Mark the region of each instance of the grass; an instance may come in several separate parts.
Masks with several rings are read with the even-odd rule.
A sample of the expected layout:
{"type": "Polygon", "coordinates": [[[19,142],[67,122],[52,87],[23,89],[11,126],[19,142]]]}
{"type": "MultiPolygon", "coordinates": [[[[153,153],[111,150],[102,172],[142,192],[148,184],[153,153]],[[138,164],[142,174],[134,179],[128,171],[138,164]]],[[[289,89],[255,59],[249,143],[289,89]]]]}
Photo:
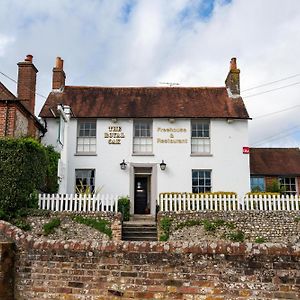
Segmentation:
{"type": "Polygon", "coordinates": [[[239,230],[239,231],[229,233],[227,236],[228,239],[234,242],[243,242],[245,240],[245,236],[243,232],[239,230]]]}
{"type": "Polygon", "coordinates": [[[59,227],[61,223],[61,220],[58,218],[54,218],[50,220],[51,221],[43,225],[44,235],[46,235],[46,236],[55,232],[55,229],[59,227]]]}
{"type": "Polygon", "coordinates": [[[163,217],[160,222],[160,227],[163,232],[160,237],[159,240],[162,241],[167,241],[169,238],[170,232],[170,228],[172,224],[172,219],[167,217],[163,217]]]}
{"type": "Polygon", "coordinates": [[[111,238],[112,236],[112,231],[109,225],[110,225],[109,222],[103,219],[98,218],[98,219],[86,217],[78,216],[74,216],[73,219],[75,222],[86,225],[95,229],[107,235],[111,238]]]}
{"type": "Polygon", "coordinates": [[[265,243],[266,241],[267,240],[263,237],[256,237],[255,242],[256,243],[265,243]]]}

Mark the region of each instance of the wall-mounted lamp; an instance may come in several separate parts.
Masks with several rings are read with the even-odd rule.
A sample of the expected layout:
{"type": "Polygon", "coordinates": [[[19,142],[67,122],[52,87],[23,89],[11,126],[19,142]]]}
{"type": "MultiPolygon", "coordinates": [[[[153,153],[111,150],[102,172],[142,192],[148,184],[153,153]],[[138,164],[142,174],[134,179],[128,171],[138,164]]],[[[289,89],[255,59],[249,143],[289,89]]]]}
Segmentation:
{"type": "Polygon", "coordinates": [[[121,170],[125,170],[127,165],[127,164],[124,159],[123,160],[120,164],[120,166],[121,170]]]}
{"type": "Polygon", "coordinates": [[[160,167],[163,172],[166,168],[166,164],[163,159],[161,163],[160,162],[160,167]]]}

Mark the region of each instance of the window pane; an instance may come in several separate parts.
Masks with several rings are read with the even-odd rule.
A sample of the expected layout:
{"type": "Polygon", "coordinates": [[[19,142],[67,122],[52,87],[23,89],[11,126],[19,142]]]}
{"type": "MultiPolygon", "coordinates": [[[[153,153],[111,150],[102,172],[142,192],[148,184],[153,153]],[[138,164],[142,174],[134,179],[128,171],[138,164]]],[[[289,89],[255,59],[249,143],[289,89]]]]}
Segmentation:
{"type": "Polygon", "coordinates": [[[136,153],[152,153],[153,149],[152,148],[153,143],[152,134],[152,121],[145,120],[141,120],[139,121],[135,121],[134,124],[134,129],[133,148],[133,152],[136,153]]]}
{"type": "Polygon", "coordinates": [[[93,193],[95,188],[95,183],[94,185],[95,179],[95,170],[93,169],[76,169],[75,172],[75,184],[76,188],[75,192],[78,193],[82,193],[89,192],[93,193]]]}
{"type": "Polygon", "coordinates": [[[191,135],[191,152],[194,153],[210,153],[210,138],[209,125],[210,125],[209,121],[203,120],[205,121],[196,120],[192,120],[191,126],[192,130],[191,135]]]}
{"type": "Polygon", "coordinates": [[[211,171],[209,170],[192,170],[192,191],[196,193],[203,192],[210,192],[212,187],[211,186],[211,171]]]}
{"type": "Polygon", "coordinates": [[[96,120],[79,120],[78,123],[77,144],[77,152],[88,152],[95,153],[96,151],[96,120]]]}

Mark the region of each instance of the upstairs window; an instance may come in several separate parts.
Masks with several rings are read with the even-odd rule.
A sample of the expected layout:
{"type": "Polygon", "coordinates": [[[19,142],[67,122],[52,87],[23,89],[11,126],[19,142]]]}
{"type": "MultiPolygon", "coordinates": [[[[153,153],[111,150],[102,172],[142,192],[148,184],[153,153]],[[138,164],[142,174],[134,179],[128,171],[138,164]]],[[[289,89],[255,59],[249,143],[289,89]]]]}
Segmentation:
{"type": "Polygon", "coordinates": [[[251,176],[250,180],[251,186],[251,191],[254,192],[264,192],[265,190],[265,182],[264,177],[251,176]]]}
{"type": "Polygon", "coordinates": [[[79,153],[96,153],[96,120],[80,120],[78,121],[77,140],[77,147],[76,152],[79,153]]]}
{"type": "Polygon", "coordinates": [[[297,191],[296,186],[296,178],[294,177],[280,177],[278,178],[280,186],[283,190],[284,193],[288,195],[296,195],[297,191]]]}
{"type": "Polygon", "coordinates": [[[141,154],[146,153],[151,154],[153,151],[153,146],[152,125],[152,121],[144,120],[139,120],[134,122],[134,126],[133,145],[133,153],[141,154]]]}
{"type": "Polygon", "coordinates": [[[210,135],[210,122],[207,120],[192,120],[191,125],[191,153],[198,154],[210,154],[211,150],[210,135]]]}
{"type": "Polygon", "coordinates": [[[211,170],[192,170],[192,192],[195,193],[200,193],[211,192],[212,187],[211,182],[211,170]]]}

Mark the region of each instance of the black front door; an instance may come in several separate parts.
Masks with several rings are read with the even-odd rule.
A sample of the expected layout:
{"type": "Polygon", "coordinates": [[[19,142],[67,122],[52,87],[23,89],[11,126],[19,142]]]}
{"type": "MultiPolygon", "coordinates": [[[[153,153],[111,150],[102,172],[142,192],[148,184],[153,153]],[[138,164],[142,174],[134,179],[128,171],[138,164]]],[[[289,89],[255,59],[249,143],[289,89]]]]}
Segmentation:
{"type": "Polygon", "coordinates": [[[135,177],[135,191],[134,195],[135,199],[134,208],[134,213],[137,214],[145,214],[146,212],[147,204],[148,188],[147,190],[148,184],[148,178],[146,177],[135,177]]]}

